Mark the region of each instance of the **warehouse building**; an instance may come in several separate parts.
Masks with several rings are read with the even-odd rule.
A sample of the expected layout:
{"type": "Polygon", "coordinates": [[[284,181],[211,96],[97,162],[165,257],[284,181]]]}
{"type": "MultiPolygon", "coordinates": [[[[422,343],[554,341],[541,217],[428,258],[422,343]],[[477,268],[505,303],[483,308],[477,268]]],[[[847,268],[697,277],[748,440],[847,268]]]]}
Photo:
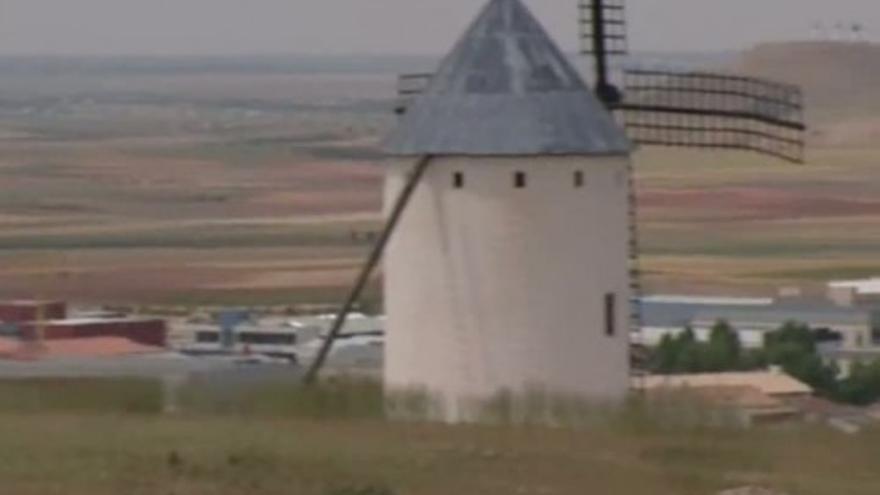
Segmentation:
{"type": "Polygon", "coordinates": [[[871,279],[840,281],[835,281],[829,282],[827,294],[828,298],[837,305],[848,307],[863,306],[880,305],[880,278],[869,278],[871,279]]]}
{"type": "Polygon", "coordinates": [[[707,340],[712,327],[720,320],[726,321],[738,331],[745,347],[762,348],[765,334],[778,329],[787,322],[803,323],[814,329],[828,329],[841,335],[840,346],[850,349],[870,348],[875,346],[880,335],[880,310],[868,308],[844,308],[825,302],[807,302],[775,301],[771,299],[728,299],[664,296],[660,297],[647,297],[642,300],[643,328],[641,335],[633,335],[634,343],[650,346],[658,345],[664,335],[681,333],[686,328],[692,328],[700,340],[707,340]]]}
{"type": "Polygon", "coordinates": [[[79,315],[71,316],[67,304],[61,301],[16,300],[0,302],[0,334],[28,341],[63,340],[100,337],[128,339],[135,343],[147,346],[164,347],[168,346],[168,327],[163,319],[126,316],[114,313],[95,313],[87,316],[79,315]]]}
{"type": "Polygon", "coordinates": [[[114,337],[125,338],[137,343],[150,346],[163,347],[167,345],[168,328],[165,321],[161,319],[129,317],[100,319],[83,318],[52,320],[37,322],[20,323],[16,325],[19,337],[25,340],[50,340],[101,337],[114,337]]]}
{"type": "Polygon", "coordinates": [[[11,324],[35,321],[42,319],[63,319],[67,317],[67,306],[65,302],[57,301],[17,300],[11,301],[0,301],[0,323],[7,324],[11,324]]]}

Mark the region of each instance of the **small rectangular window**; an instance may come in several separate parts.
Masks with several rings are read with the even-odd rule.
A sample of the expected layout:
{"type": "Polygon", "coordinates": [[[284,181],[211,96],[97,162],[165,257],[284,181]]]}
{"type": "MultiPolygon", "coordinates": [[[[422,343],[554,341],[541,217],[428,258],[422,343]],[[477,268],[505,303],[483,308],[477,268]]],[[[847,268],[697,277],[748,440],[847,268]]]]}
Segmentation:
{"type": "Polygon", "coordinates": [[[454,188],[459,189],[463,188],[464,186],[465,179],[464,178],[464,174],[461,172],[455,172],[453,175],[453,184],[454,188]]]}
{"type": "Polygon", "coordinates": [[[526,174],[523,172],[516,172],[514,176],[514,183],[515,187],[520,189],[526,187],[526,174]]]}
{"type": "Polygon", "coordinates": [[[583,187],[585,182],[584,175],[583,171],[576,171],[574,174],[574,184],[576,188],[581,188],[583,187]]]}
{"type": "Polygon", "coordinates": [[[616,295],[612,293],[607,293],[605,297],[604,305],[605,329],[606,336],[612,337],[616,335],[617,331],[616,324],[616,295]]]}

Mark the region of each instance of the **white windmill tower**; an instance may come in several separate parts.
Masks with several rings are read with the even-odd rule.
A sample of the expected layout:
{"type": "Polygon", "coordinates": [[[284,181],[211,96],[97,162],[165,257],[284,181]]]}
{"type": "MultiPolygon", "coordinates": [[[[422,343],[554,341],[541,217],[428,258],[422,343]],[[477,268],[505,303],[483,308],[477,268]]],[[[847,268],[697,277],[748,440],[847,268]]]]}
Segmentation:
{"type": "Polygon", "coordinates": [[[386,142],[386,151],[395,157],[386,168],[386,204],[387,222],[305,379],[314,384],[339,332],[387,248],[385,278],[387,321],[385,381],[389,389],[428,391],[440,406],[437,417],[466,420],[478,413],[480,403],[502,392],[527,395],[534,391],[601,402],[620,400],[630,387],[629,332],[640,330],[638,251],[630,159],[631,141],[641,145],[747,150],[795,162],[803,160],[803,112],[801,88],[738,75],[634,68],[623,71],[624,90],[613,85],[607,58],[626,53],[624,0],[579,0],[584,55],[594,57],[596,98],[521,0],[491,0],[434,74],[401,76],[402,121],[386,142]],[[615,112],[627,131],[617,125],[609,110],[615,112]],[[418,85],[430,79],[427,90],[418,85]]]}
{"type": "Polygon", "coordinates": [[[443,406],[442,416],[452,419],[467,418],[470,407],[503,391],[521,395],[533,390],[600,401],[621,400],[629,386],[628,339],[629,276],[628,181],[630,143],[623,132],[521,0],[492,0],[442,63],[429,88],[412,105],[386,143],[386,151],[397,158],[386,171],[386,204],[392,205],[410,179],[414,162],[428,164],[388,247],[385,268],[387,323],[385,379],[387,388],[426,390],[443,406]]]}

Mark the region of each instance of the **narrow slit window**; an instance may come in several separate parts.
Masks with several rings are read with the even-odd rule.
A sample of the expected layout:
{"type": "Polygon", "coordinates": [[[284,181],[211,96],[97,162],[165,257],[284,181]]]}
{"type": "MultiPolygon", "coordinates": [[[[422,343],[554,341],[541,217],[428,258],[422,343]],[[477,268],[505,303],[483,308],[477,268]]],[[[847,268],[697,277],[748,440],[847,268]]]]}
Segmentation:
{"type": "Polygon", "coordinates": [[[521,189],[526,187],[527,180],[525,172],[520,172],[514,173],[514,184],[516,188],[521,189]]]}
{"type": "Polygon", "coordinates": [[[583,188],[585,183],[584,172],[579,170],[580,171],[575,171],[574,176],[574,184],[576,188],[583,188]]]}
{"type": "Polygon", "coordinates": [[[453,184],[454,188],[459,189],[463,188],[464,186],[465,181],[464,174],[461,172],[455,172],[453,175],[453,184]]]}
{"type": "Polygon", "coordinates": [[[616,307],[617,303],[616,299],[616,295],[612,293],[609,293],[605,295],[604,307],[605,329],[606,336],[611,337],[615,336],[617,332],[616,323],[616,307]]]}

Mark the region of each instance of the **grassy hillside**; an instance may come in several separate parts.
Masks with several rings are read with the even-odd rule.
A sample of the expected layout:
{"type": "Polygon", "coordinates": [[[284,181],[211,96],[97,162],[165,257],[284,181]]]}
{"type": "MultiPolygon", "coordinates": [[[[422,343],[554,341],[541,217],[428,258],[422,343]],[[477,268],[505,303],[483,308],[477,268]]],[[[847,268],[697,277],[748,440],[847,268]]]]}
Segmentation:
{"type": "Polygon", "coordinates": [[[738,69],[748,73],[804,86],[810,103],[820,110],[838,113],[865,113],[880,110],[880,64],[880,44],[841,42],[793,42],[762,44],[742,54],[736,65],[738,69]]]}
{"type": "Polygon", "coordinates": [[[34,403],[32,408],[0,400],[0,483],[4,493],[30,495],[116,495],[120,493],[198,495],[447,495],[451,493],[490,495],[581,495],[585,493],[635,495],[712,495],[725,488],[756,484],[782,489],[794,495],[873,495],[880,492],[880,430],[851,437],[814,426],[744,430],[671,426],[635,409],[594,420],[579,428],[492,426],[451,426],[382,421],[379,388],[359,385],[314,393],[278,388],[251,394],[231,408],[199,400],[175,415],[161,415],[149,407],[131,407],[131,391],[125,400],[107,401],[105,391],[125,384],[78,383],[71,388],[38,381],[31,384],[0,384],[4,396],[12,391],[34,403]]]}
{"type": "Polygon", "coordinates": [[[824,41],[817,42],[767,43],[745,52],[732,67],[734,71],[800,85],[805,89],[808,119],[812,128],[811,139],[815,145],[873,145],[880,136],[880,58],[880,44],[824,41]]]}

